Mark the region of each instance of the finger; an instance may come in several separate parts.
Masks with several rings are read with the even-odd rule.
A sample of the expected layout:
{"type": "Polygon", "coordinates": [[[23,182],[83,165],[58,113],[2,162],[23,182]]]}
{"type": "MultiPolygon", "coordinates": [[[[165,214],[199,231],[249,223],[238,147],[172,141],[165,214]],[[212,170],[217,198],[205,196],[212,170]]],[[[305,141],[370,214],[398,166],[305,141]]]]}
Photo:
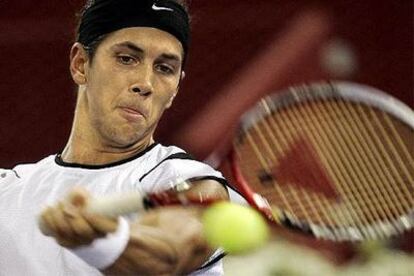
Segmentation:
{"type": "Polygon", "coordinates": [[[56,207],[51,209],[50,215],[53,220],[55,227],[57,233],[59,237],[67,239],[73,239],[74,237],[74,233],[71,226],[66,217],[63,211],[64,207],[64,204],[60,201],[56,207]]]}
{"type": "Polygon", "coordinates": [[[78,240],[82,242],[82,244],[88,243],[92,242],[94,238],[96,238],[97,234],[93,228],[92,227],[81,214],[78,209],[71,205],[65,205],[63,211],[64,215],[66,216],[69,223],[75,235],[77,236],[78,240]]]}
{"type": "Polygon", "coordinates": [[[104,217],[99,215],[93,214],[86,212],[82,212],[83,217],[84,217],[93,228],[93,229],[99,233],[106,234],[110,232],[115,232],[118,226],[118,220],[116,219],[104,217]]]}
{"type": "Polygon", "coordinates": [[[60,229],[59,229],[55,220],[55,215],[54,215],[56,211],[55,209],[56,208],[48,207],[41,213],[41,218],[43,222],[48,230],[48,231],[47,235],[55,238],[56,242],[61,245],[67,247],[72,247],[76,245],[76,242],[73,241],[65,238],[62,234],[60,229]]]}
{"type": "Polygon", "coordinates": [[[51,214],[53,210],[51,207],[46,207],[48,208],[44,209],[40,216],[42,221],[44,225],[44,228],[47,229],[47,232],[44,232],[45,235],[50,236],[56,236],[57,231],[52,214],[51,214]]]}
{"type": "Polygon", "coordinates": [[[60,245],[67,248],[74,248],[80,245],[82,245],[83,244],[78,241],[77,241],[61,238],[56,238],[56,242],[60,245]]]}

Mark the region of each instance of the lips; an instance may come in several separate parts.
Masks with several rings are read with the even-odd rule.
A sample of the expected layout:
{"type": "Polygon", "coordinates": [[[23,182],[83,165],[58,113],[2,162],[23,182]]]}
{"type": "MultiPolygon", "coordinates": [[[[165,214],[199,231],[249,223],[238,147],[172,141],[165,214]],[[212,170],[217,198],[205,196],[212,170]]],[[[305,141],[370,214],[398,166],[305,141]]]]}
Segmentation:
{"type": "Polygon", "coordinates": [[[140,120],[143,118],[145,118],[145,115],[141,111],[134,107],[128,107],[122,106],[124,107],[120,107],[122,116],[128,120],[129,121],[133,121],[140,120]]]}

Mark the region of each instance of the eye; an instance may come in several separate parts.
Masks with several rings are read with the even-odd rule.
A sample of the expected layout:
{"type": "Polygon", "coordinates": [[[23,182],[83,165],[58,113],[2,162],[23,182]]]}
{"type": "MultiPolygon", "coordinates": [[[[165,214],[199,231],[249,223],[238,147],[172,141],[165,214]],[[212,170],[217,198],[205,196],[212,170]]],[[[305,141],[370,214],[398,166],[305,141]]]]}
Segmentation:
{"type": "Polygon", "coordinates": [[[174,74],[175,72],[175,70],[173,66],[166,64],[157,64],[155,67],[155,69],[159,72],[163,74],[174,74]]]}
{"type": "Polygon", "coordinates": [[[125,65],[131,65],[137,63],[137,61],[134,57],[127,55],[118,55],[117,58],[118,62],[125,65]]]}

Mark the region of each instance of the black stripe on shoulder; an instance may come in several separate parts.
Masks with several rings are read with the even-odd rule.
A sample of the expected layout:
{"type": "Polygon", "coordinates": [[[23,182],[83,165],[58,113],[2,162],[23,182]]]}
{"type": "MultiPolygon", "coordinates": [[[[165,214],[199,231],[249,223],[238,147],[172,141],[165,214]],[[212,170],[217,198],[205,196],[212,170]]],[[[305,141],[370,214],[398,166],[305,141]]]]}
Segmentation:
{"type": "Polygon", "coordinates": [[[21,178],[17,172],[16,170],[12,169],[12,170],[15,174],[17,178],[21,178]]]}
{"type": "Polygon", "coordinates": [[[199,177],[195,177],[190,179],[190,181],[207,180],[213,180],[219,182],[227,190],[228,187],[232,188],[231,187],[226,179],[214,176],[201,176],[199,177]]]}
{"type": "Polygon", "coordinates": [[[190,154],[183,152],[178,152],[180,153],[175,153],[170,155],[161,161],[155,166],[143,175],[142,174],[141,178],[138,180],[141,181],[149,174],[162,164],[164,162],[168,160],[175,159],[184,159],[195,160],[190,154]]]}
{"type": "Polygon", "coordinates": [[[210,266],[211,266],[216,263],[228,254],[224,252],[222,252],[211,260],[206,263],[200,267],[195,271],[198,271],[204,269],[210,266]]]}
{"type": "Polygon", "coordinates": [[[235,187],[231,184],[227,184],[229,185],[227,187],[231,189],[233,191],[239,195],[244,198],[244,195],[235,187]]]}

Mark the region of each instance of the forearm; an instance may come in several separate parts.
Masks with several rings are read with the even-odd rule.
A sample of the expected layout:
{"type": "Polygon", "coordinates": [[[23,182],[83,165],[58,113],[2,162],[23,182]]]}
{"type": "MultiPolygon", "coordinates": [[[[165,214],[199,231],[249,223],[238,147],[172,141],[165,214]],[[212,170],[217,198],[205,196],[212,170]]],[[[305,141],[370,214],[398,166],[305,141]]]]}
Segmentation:
{"type": "Polygon", "coordinates": [[[202,211],[194,209],[170,208],[166,209],[154,210],[147,214],[139,221],[131,226],[130,240],[127,247],[117,261],[110,267],[103,272],[108,275],[131,274],[137,275],[148,274],[159,275],[175,275],[188,273],[195,270],[203,264],[214,251],[213,249],[208,247],[202,236],[202,226],[198,219],[202,211]]]}
{"type": "MultiPolygon", "coordinates": [[[[145,274],[170,275],[185,274],[193,271],[200,267],[213,253],[214,249],[210,248],[204,239],[202,225],[200,219],[204,208],[198,208],[170,207],[155,209],[146,213],[135,223],[131,227],[130,240],[125,250],[117,261],[103,273],[110,275],[121,274],[145,274]]],[[[211,180],[195,181],[190,193],[205,198],[214,198],[217,200],[228,200],[228,195],[226,190],[217,182],[211,180]]]]}

